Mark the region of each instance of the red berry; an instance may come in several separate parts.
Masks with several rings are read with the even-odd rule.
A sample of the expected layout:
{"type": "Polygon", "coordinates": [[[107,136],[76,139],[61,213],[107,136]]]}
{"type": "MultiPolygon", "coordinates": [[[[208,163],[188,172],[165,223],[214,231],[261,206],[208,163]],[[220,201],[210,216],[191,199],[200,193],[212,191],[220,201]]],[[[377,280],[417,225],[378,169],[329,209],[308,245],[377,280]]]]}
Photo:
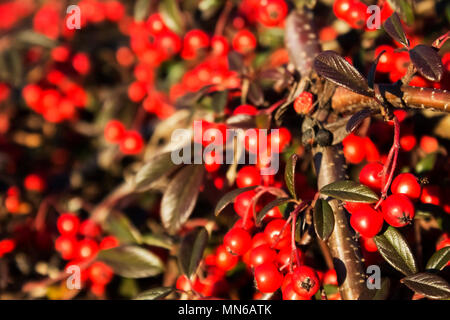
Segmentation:
{"type": "Polygon", "coordinates": [[[131,83],[129,87],[128,88],[128,97],[129,97],[131,101],[136,102],[143,100],[147,93],[147,87],[146,83],[140,81],[136,81],[132,83],[131,83]]]}
{"type": "Polygon", "coordinates": [[[400,145],[402,150],[407,151],[407,152],[412,150],[416,145],[417,144],[417,140],[415,136],[411,134],[407,134],[400,137],[400,145]]]}
{"type": "Polygon", "coordinates": [[[383,50],[385,51],[380,57],[377,66],[377,71],[379,71],[385,73],[391,72],[394,66],[395,61],[395,57],[394,48],[388,45],[380,45],[382,46],[378,46],[375,50],[374,56],[377,57],[383,50]]]}
{"type": "Polygon", "coordinates": [[[265,263],[274,262],[277,258],[277,253],[272,249],[271,248],[269,244],[263,244],[258,246],[251,249],[250,256],[250,263],[253,268],[265,263]]]}
{"type": "Polygon", "coordinates": [[[76,54],[75,54],[72,60],[72,65],[75,70],[79,73],[83,75],[87,74],[90,70],[90,66],[91,68],[89,57],[84,53],[78,53],[76,54]]]}
{"type": "Polygon", "coordinates": [[[244,166],[244,167],[240,169],[237,175],[236,182],[237,187],[239,188],[243,188],[251,186],[260,185],[261,183],[261,176],[259,170],[254,166],[244,166]]]}
{"type": "Polygon", "coordinates": [[[236,212],[239,216],[244,217],[247,213],[247,211],[251,218],[252,215],[253,217],[253,212],[251,207],[250,206],[252,202],[252,200],[256,194],[256,192],[252,190],[241,193],[235,198],[234,207],[234,208],[236,212]]]}
{"type": "Polygon", "coordinates": [[[271,151],[274,152],[279,153],[283,151],[290,143],[292,138],[292,136],[290,132],[287,128],[282,127],[278,129],[278,135],[273,133],[269,134],[268,139],[270,141],[270,145],[269,146],[271,151]]]}
{"type": "Polygon", "coordinates": [[[119,246],[119,241],[116,237],[112,236],[105,236],[101,241],[99,245],[99,249],[102,250],[110,249],[115,247],[119,246]]]}
{"type": "Polygon", "coordinates": [[[324,274],[323,281],[322,281],[324,285],[331,285],[338,286],[338,282],[336,270],[334,269],[330,269],[324,274]]]}
{"type": "Polygon", "coordinates": [[[246,115],[255,115],[258,113],[258,109],[251,105],[240,105],[233,111],[233,115],[243,114],[246,115]]]}
{"type": "Polygon", "coordinates": [[[104,136],[107,141],[111,143],[116,143],[120,142],[124,135],[126,131],[126,130],[123,124],[118,120],[110,120],[105,127],[104,132],[104,136]]]}
{"type": "Polygon", "coordinates": [[[76,254],[77,242],[76,238],[72,236],[68,236],[62,235],[55,240],[55,249],[60,253],[62,258],[66,260],[69,260],[74,258],[76,254]]]}
{"type": "Polygon", "coordinates": [[[82,260],[86,260],[91,258],[95,256],[96,255],[98,251],[98,247],[97,243],[93,240],[89,239],[85,239],[80,241],[79,240],[77,247],[77,255],[78,259],[82,260]]]}
{"type": "Polygon", "coordinates": [[[344,206],[347,211],[351,214],[352,214],[358,210],[363,209],[369,209],[373,208],[368,204],[367,203],[353,202],[346,202],[344,206]]]}
{"type": "Polygon", "coordinates": [[[378,250],[378,249],[374,240],[373,239],[373,238],[360,237],[360,240],[362,244],[362,246],[366,251],[371,252],[377,252],[378,250]]]}
{"type": "Polygon", "coordinates": [[[282,296],[283,300],[310,300],[307,297],[299,294],[295,291],[292,283],[290,283],[283,289],[282,290],[282,296]]]}
{"type": "Polygon", "coordinates": [[[99,261],[96,261],[89,267],[88,272],[88,276],[91,281],[95,284],[104,285],[108,284],[111,280],[114,274],[114,273],[111,267],[110,267],[104,263],[99,261]]]}
{"type": "Polygon", "coordinates": [[[251,237],[248,232],[241,228],[233,228],[228,231],[224,237],[224,245],[233,253],[237,255],[242,255],[250,249],[251,243],[251,237]]]}
{"type": "Polygon", "coordinates": [[[191,290],[191,283],[188,278],[184,275],[180,275],[177,279],[176,284],[176,289],[186,292],[192,291],[191,290]]]}
{"type": "Polygon", "coordinates": [[[426,153],[432,153],[437,151],[439,147],[439,144],[437,139],[433,137],[429,136],[422,136],[421,140],[420,141],[420,148],[426,153]]]}
{"type": "Polygon", "coordinates": [[[430,185],[428,185],[423,187],[422,193],[420,199],[422,203],[431,204],[439,206],[441,202],[441,199],[440,190],[438,186],[430,185]]]}
{"type": "Polygon", "coordinates": [[[139,154],[142,150],[144,146],[144,142],[141,135],[136,131],[131,130],[126,132],[125,133],[122,140],[120,142],[120,151],[124,154],[128,155],[132,155],[139,154]]]}
{"type": "Polygon", "coordinates": [[[312,94],[309,92],[304,91],[295,99],[294,104],[294,108],[297,113],[300,114],[306,115],[311,113],[313,109],[314,98],[312,94]]]}
{"type": "Polygon", "coordinates": [[[365,154],[364,139],[360,137],[353,134],[349,134],[343,141],[343,149],[344,155],[346,159],[349,163],[356,164],[357,164],[364,160],[365,156],[365,154]]]}
{"type": "Polygon", "coordinates": [[[397,176],[393,181],[391,185],[391,190],[393,194],[403,194],[409,197],[410,199],[415,200],[419,198],[421,193],[421,187],[416,178],[413,174],[407,173],[402,173],[397,176]]]}
{"type": "Polygon", "coordinates": [[[0,259],[4,255],[11,252],[15,249],[16,245],[16,244],[15,240],[11,239],[2,239],[4,240],[0,240],[0,259]]]}
{"type": "Polygon", "coordinates": [[[74,236],[77,234],[79,227],[80,223],[79,218],[75,215],[71,213],[64,213],[58,218],[57,223],[57,228],[61,235],[68,236],[74,236]]]}
{"type": "MultiPolygon", "coordinates": [[[[277,261],[279,266],[282,267],[290,264],[291,260],[291,257],[292,249],[289,245],[288,247],[282,248],[279,252],[277,256],[277,261]]],[[[293,261],[297,262],[295,255],[296,254],[298,254],[301,263],[302,261],[303,263],[303,254],[301,250],[297,248],[295,253],[294,255],[294,259],[293,261]]]]}
{"type": "Polygon", "coordinates": [[[254,35],[248,30],[244,29],[239,31],[234,35],[232,42],[233,49],[238,52],[242,54],[245,54],[249,52],[254,50],[256,46],[256,39],[254,35]]]}
{"type": "Polygon", "coordinates": [[[396,227],[402,227],[410,223],[414,217],[415,213],[414,205],[408,197],[402,194],[393,194],[384,200],[381,205],[382,210],[384,218],[389,225],[396,227]]]}
{"type": "Polygon", "coordinates": [[[351,7],[348,13],[347,12],[347,17],[344,19],[352,28],[357,29],[361,29],[365,27],[366,23],[367,9],[367,5],[361,2],[356,2],[351,7]]]}
{"type": "Polygon", "coordinates": [[[306,266],[298,266],[294,271],[292,277],[292,281],[293,289],[300,295],[309,298],[313,296],[318,290],[320,286],[320,282],[314,269],[306,266]]]}
{"type": "Polygon", "coordinates": [[[254,276],[258,290],[263,293],[271,293],[277,290],[281,285],[283,281],[283,276],[278,270],[274,263],[269,262],[260,265],[255,268],[254,276]]]}
{"type": "Polygon", "coordinates": [[[374,236],[380,232],[383,225],[383,215],[379,212],[371,208],[362,208],[353,213],[350,220],[350,223],[354,230],[360,234],[365,237],[369,237],[369,238],[374,236]]]}
{"type": "Polygon", "coordinates": [[[282,21],[283,21],[287,14],[288,10],[287,5],[284,0],[265,0],[261,1],[258,14],[259,20],[262,24],[269,27],[278,25],[282,21]]]}
{"type": "Polygon", "coordinates": [[[219,170],[221,166],[220,162],[217,158],[216,160],[216,151],[214,150],[210,151],[212,152],[208,152],[204,154],[204,166],[206,171],[209,172],[215,172],[219,170]]]}
{"type": "Polygon", "coordinates": [[[44,191],[46,187],[46,183],[45,181],[40,175],[36,174],[29,174],[24,180],[24,187],[28,190],[33,191],[40,192],[44,191]]]}
{"type": "Polygon", "coordinates": [[[281,249],[289,244],[291,239],[291,230],[290,225],[285,226],[287,221],[283,219],[275,219],[268,223],[263,232],[268,236],[271,246],[277,249],[281,249]],[[281,232],[283,229],[284,228],[284,232],[281,232]]]}
{"type": "Polygon", "coordinates": [[[79,233],[84,236],[94,238],[100,235],[102,231],[99,225],[96,223],[91,219],[86,219],[86,220],[82,222],[79,229],[79,233]]]}
{"type": "Polygon", "coordinates": [[[364,166],[360,172],[359,177],[359,179],[360,183],[365,185],[369,187],[375,191],[380,191],[382,187],[381,185],[382,183],[382,177],[383,165],[375,162],[376,163],[370,163],[364,166]]]}
{"type": "Polygon", "coordinates": [[[216,263],[217,267],[226,271],[230,270],[234,268],[238,262],[238,256],[236,256],[232,254],[227,250],[225,246],[222,245],[217,248],[216,255],[216,263]]]}
{"type": "Polygon", "coordinates": [[[337,18],[341,19],[345,19],[347,17],[350,10],[354,5],[356,1],[357,0],[335,0],[333,4],[333,11],[337,18]]]}
{"type": "Polygon", "coordinates": [[[251,248],[255,248],[261,245],[266,244],[270,244],[270,241],[266,233],[262,232],[259,232],[254,235],[252,239],[252,243],[251,248]]]}

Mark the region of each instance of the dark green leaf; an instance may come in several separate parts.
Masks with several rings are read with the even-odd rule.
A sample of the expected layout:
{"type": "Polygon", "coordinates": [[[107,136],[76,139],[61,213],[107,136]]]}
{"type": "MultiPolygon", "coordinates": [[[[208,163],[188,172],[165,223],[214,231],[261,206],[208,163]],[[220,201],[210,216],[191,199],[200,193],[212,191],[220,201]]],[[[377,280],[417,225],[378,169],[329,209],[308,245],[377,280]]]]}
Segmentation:
{"type": "Polygon", "coordinates": [[[19,42],[22,42],[33,45],[41,46],[45,48],[52,48],[56,46],[57,45],[56,41],[53,40],[42,34],[29,30],[25,30],[17,34],[15,40],[19,42]]]}
{"type": "Polygon", "coordinates": [[[141,235],[139,232],[131,222],[124,214],[117,212],[113,212],[108,215],[108,217],[106,221],[105,228],[108,232],[118,238],[120,242],[125,244],[130,243],[141,243],[141,235]]]}
{"type": "Polygon", "coordinates": [[[361,123],[366,118],[371,116],[371,110],[367,108],[368,109],[363,109],[357,112],[351,117],[347,123],[346,128],[347,133],[353,132],[361,123]]]}
{"type": "Polygon", "coordinates": [[[428,261],[426,267],[427,270],[440,270],[444,268],[450,260],[450,247],[444,247],[433,254],[431,258],[428,261]]]}
{"type": "Polygon", "coordinates": [[[189,278],[195,273],[201,260],[208,241],[208,233],[206,229],[202,227],[199,227],[194,230],[184,237],[181,243],[178,256],[179,256],[179,262],[181,271],[189,278]]]}
{"type": "Polygon", "coordinates": [[[411,2],[411,0],[388,0],[388,2],[391,8],[400,15],[401,18],[409,25],[411,25],[414,21],[414,17],[413,10],[411,2]]]}
{"type": "Polygon", "coordinates": [[[395,40],[399,42],[406,47],[409,47],[409,43],[398,15],[394,13],[384,22],[383,26],[386,32],[395,40]]]}
{"type": "Polygon", "coordinates": [[[431,81],[438,82],[441,80],[443,73],[443,65],[441,59],[438,54],[436,49],[432,47],[425,45],[420,44],[409,51],[411,61],[422,76],[431,81]]]}
{"type": "Polygon", "coordinates": [[[288,189],[292,196],[296,199],[297,199],[295,183],[295,175],[296,163],[298,159],[297,153],[296,155],[295,153],[291,155],[286,164],[285,171],[285,182],[288,189]]]}
{"type": "Polygon", "coordinates": [[[430,153],[432,154],[428,154],[417,163],[416,166],[415,171],[419,174],[427,171],[431,171],[434,168],[437,156],[436,153],[430,153]]]}
{"type": "Polygon", "coordinates": [[[215,215],[217,216],[228,204],[233,203],[234,203],[235,198],[240,194],[244,192],[252,190],[256,188],[258,186],[249,186],[251,187],[242,188],[233,190],[224,195],[218,202],[215,209],[215,215]]]}
{"type": "Polygon", "coordinates": [[[175,234],[189,218],[196,204],[200,187],[202,183],[204,174],[204,166],[200,165],[188,165],[178,172],[169,184],[161,200],[161,218],[163,226],[167,229],[170,234],[175,234]]]}
{"type": "Polygon", "coordinates": [[[383,257],[392,267],[406,275],[409,275],[417,273],[417,265],[415,259],[409,246],[407,242],[400,232],[396,228],[388,227],[386,231],[381,235],[375,236],[374,240],[378,249],[378,250],[383,257]]]}
{"type": "Polygon", "coordinates": [[[221,91],[217,92],[212,95],[212,106],[215,112],[220,114],[221,113],[224,111],[224,107],[225,108],[228,101],[228,91],[224,90],[226,91],[221,91]]]}
{"type": "Polygon", "coordinates": [[[134,19],[137,21],[144,21],[148,15],[150,7],[151,1],[152,0],[138,0],[135,2],[134,11],[134,19]]]}
{"type": "Polygon", "coordinates": [[[139,294],[139,295],[135,297],[135,300],[154,300],[161,299],[167,296],[174,291],[174,288],[168,287],[158,287],[143,292],[139,294]]]}
{"type": "Polygon", "coordinates": [[[162,235],[150,234],[146,234],[142,236],[142,243],[148,245],[163,248],[170,250],[173,246],[173,242],[171,238],[167,236],[162,235]]]}
{"type": "Polygon", "coordinates": [[[390,282],[389,278],[382,278],[381,281],[381,285],[380,289],[368,289],[364,291],[358,299],[359,300],[385,300],[389,297],[390,282]]]}
{"type": "Polygon", "coordinates": [[[450,286],[446,280],[434,274],[428,273],[418,273],[404,278],[400,281],[415,292],[424,296],[431,299],[450,299],[450,286]]]}
{"type": "Polygon", "coordinates": [[[317,56],[314,61],[314,68],[318,74],[332,82],[343,87],[355,92],[356,93],[370,97],[374,97],[374,91],[369,88],[367,81],[350,63],[333,51],[324,51],[317,56]]]}
{"type": "Polygon", "coordinates": [[[159,11],[164,22],[170,29],[179,34],[182,34],[184,30],[184,19],[181,12],[179,8],[176,0],[164,0],[160,2],[159,11]]]}
{"type": "Polygon", "coordinates": [[[313,216],[314,222],[314,228],[317,235],[321,240],[327,240],[332,233],[334,228],[335,223],[333,210],[326,200],[320,199],[316,203],[314,210],[313,216]]]}
{"type": "Polygon", "coordinates": [[[333,197],[340,200],[353,202],[374,203],[378,201],[378,195],[368,187],[350,180],[343,180],[334,182],[323,187],[320,191],[321,194],[333,197]]]}
{"type": "Polygon", "coordinates": [[[279,198],[270,202],[266,205],[263,208],[257,215],[256,220],[256,224],[259,225],[262,221],[267,213],[272,209],[288,202],[292,199],[288,198],[279,198]]]}
{"type": "Polygon", "coordinates": [[[171,152],[167,152],[156,156],[151,159],[136,173],[135,180],[135,185],[136,191],[144,191],[151,187],[152,183],[161,178],[168,175],[181,166],[175,165],[171,159],[171,152]]]}
{"type": "Polygon", "coordinates": [[[163,262],[161,261],[159,257],[148,250],[137,246],[122,246],[114,248],[100,251],[97,258],[112,267],[115,273],[128,278],[143,278],[155,276],[163,272],[164,268],[163,262]]]}

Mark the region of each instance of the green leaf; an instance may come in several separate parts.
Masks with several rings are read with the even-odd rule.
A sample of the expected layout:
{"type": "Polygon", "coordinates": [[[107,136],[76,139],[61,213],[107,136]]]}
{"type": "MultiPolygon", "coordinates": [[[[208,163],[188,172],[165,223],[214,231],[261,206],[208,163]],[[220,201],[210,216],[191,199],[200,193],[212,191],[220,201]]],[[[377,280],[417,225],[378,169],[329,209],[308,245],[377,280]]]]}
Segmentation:
{"type": "Polygon", "coordinates": [[[179,8],[176,0],[164,0],[160,2],[159,11],[165,24],[172,30],[181,35],[184,31],[184,19],[181,12],[179,8]]]}
{"type": "Polygon", "coordinates": [[[57,42],[56,41],[51,39],[44,35],[30,30],[26,30],[17,34],[16,38],[15,39],[16,41],[34,45],[41,46],[45,48],[52,48],[56,46],[57,42]]]}
{"type": "Polygon", "coordinates": [[[297,199],[296,191],[295,186],[295,173],[296,163],[298,159],[297,153],[296,155],[294,152],[288,160],[286,164],[285,171],[285,182],[288,189],[292,196],[296,199],[297,199]]]}
{"type": "Polygon", "coordinates": [[[415,292],[424,296],[431,299],[450,299],[450,286],[448,282],[444,279],[434,274],[428,273],[418,273],[413,275],[406,277],[401,280],[402,283],[415,292]]]}
{"type": "Polygon", "coordinates": [[[163,153],[154,157],[148,162],[137,172],[134,180],[135,184],[136,191],[144,191],[150,188],[152,183],[161,178],[168,175],[181,166],[172,163],[174,162],[171,159],[171,152],[166,152],[168,153],[163,153]]]}
{"type": "Polygon", "coordinates": [[[428,270],[440,270],[444,268],[450,260],[450,247],[444,247],[433,254],[431,258],[428,261],[425,269],[428,270]]]}
{"type": "Polygon", "coordinates": [[[409,246],[407,242],[401,233],[397,229],[392,227],[388,227],[386,231],[381,235],[375,236],[374,240],[378,249],[378,250],[385,260],[394,268],[399,271],[408,276],[409,275],[417,273],[417,265],[415,259],[409,246]]]}
{"type": "Polygon", "coordinates": [[[257,215],[256,220],[256,224],[259,225],[262,221],[267,213],[272,209],[288,202],[292,199],[288,198],[279,198],[270,202],[266,205],[263,208],[257,215]]]}
{"type": "Polygon", "coordinates": [[[242,188],[233,190],[224,195],[218,202],[215,209],[215,215],[217,216],[228,204],[233,203],[234,203],[235,198],[240,194],[254,189],[258,186],[249,186],[251,187],[242,188]]]}
{"type": "Polygon", "coordinates": [[[138,296],[136,296],[134,300],[156,300],[161,299],[167,296],[174,291],[174,288],[170,287],[158,287],[140,293],[138,296]]]}
{"type": "Polygon", "coordinates": [[[135,2],[134,11],[134,19],[137,21],[144,21],[148,15],[150,7],[151,1],[152,0],[138,0],[135,2]]]}
{"type": "Polygon", "coordinates": [[[112,267],[115,273],[128,278],[143,278],[155,276],[162,273],[164,269],[164,264],[157,255],[146,249],[136,246],[123,246],[100,251],[97,258],[112,267]]]}
{"type": "Polygon", "coordinates": [[[343,180],[334,182],[323,187],[320,191],[321,194],[333,197],[340,200],[353,202],[374,203],[378,201],[378,195],[368,187],[350,180],[343,180]]]}
{"type": "Polygon", "coordinates": [[[394,11],[398,13],[401,18],[409,25],[411,25],[414,21],[414,15],[411,0],[388,0],[388,2],[390,6],[394,11]]]}
{"type": "Polygon", "coordinates": [[[437,156],[436,153],[432,153],[427,155],[419,161],[416,165],[415,171],[419,174],[424,172],[431,171],[434,167],[436,160],[437,156]]]}
{"type": "Polygon", "coordinates": [[[171,250],[173,246],[173,242],[171,238],[167,236],[162,235],[150,234],[146,234],[142,236],[142,243],[148,245],[163,248],[170,250],[171,250]]]}
{"type": "Polygon", "coordinates": [[[226,90],[224,91],[219,91],[212,94],[212,107],[215,112],[220,114],[221,113],[223,112],[225,108],[228,101],[228,91],[226,90]]]}
{"type": "Polygon", "coordinates": [[[141,235],[140,233],[131,222],[124,214],[117,212],[112,212],[108,217],[106,221],[105,228],[108,232],[118,238],[120,242],[124,244],[133,243],[141,243],[141,235]]]}
{"type": "Polygon", "coordinates": [[[409,43],[398,15],[394,13],[384,22],[383,26],[386,32],[395,40],[399,42],[404,46],[408,48],[409,47],[409,43]]]}
{"type": "Polygon", "coordinates": [[[202,227],[199,227],[194,230],[184,237],[181,243],[178,256],[179,256],[179,263],[181,271],[189,278],[195,273],[201,260],[208,241],[208,233],[206,229],[202,227]]]}
{"type": "Polygon", "coordinates": [[[321,240],[327,240],[332,233],[334,228],[335,223],[333,210],[326,200],[320,199],[316,203],[314,210],[313,216],[314,222],[314,228],[317,235],[321,240]]]}
{"type": "Polygon", "coordinates": [[[388,298],[389,294],[390,286],[390,282],[389,278],[382,278],[381,281],[381,285],[380,289],[370,289],[363,291],[363,292],[358,299],[359,300],[385,300],[388,298]]]}
{"type": "Polygon", "coordinates": [[[180,170],[171,181],[163,195],[161,202],[161,218],[163,226],[168,230],[169,234],[175,234],[189,218],[196,204],[200,187],[202,183],[204,174],[204,166],[200,165],[188,165],[180,170]]]}

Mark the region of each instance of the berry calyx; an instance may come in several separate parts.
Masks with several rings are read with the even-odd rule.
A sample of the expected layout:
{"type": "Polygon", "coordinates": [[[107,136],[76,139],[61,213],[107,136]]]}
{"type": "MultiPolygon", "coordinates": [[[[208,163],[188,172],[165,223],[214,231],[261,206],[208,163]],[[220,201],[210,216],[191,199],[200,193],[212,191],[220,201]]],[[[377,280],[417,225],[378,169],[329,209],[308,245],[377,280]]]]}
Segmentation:
{"type": "Polygon", "coordinates": [[[414,217],[415,213],[414,205],[408,197],[402,194],[394,194],[385,199],[382,203],[381,206],[384,218],[389,225],[396,227],[402,227],[411,223],[414,217]]]}

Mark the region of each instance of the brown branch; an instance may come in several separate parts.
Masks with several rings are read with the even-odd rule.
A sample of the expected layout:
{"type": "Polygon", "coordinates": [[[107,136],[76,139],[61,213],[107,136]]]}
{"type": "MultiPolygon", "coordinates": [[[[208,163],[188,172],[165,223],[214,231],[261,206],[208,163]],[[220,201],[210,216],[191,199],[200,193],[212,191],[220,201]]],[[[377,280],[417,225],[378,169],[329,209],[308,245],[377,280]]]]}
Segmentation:
{"type": "MultiPolygon", "coordinates": [[[[365,271],[359,244],[355,237],[354,231],[350,226],[346,214],[338,200],[335,199],[328,202],[333,210],[335,217],[335,226],[333,232],[327,242],[331,254],[333,258],[333,264],[337,274],[340,292],[343,300],[357,300],[360,296],[367,288],[365,282],[365,271]]],[[[324,186],[338,180],[345,179],[345,173],[346,165],[342,150],[337,146],[329,146],[331,147],[318,148],[314,150],[314,154],[315,166],[318,177],[318,186],[319,190],[324,186]]]]}
{"type": "MultiPolygon", "coordinates": [[[[384,92],[384,98],[396,108],[433,109],[431,110],[446,112],[450,112],[450,92],[446,90],[435,89],[431,88],[425,88],[406,86],[402,86],[398,95],[397,95],[392,92],[384,92]]],[[[374,99],[360,95],[339,86],[336,90],[331,103],[334,110],[339,112],[352,111],[366,107],[373,108],[378,108],[378,104],[374,99]]],[[[380,93],[380,86],[375,84],[375,91],[380,93]]]]}

